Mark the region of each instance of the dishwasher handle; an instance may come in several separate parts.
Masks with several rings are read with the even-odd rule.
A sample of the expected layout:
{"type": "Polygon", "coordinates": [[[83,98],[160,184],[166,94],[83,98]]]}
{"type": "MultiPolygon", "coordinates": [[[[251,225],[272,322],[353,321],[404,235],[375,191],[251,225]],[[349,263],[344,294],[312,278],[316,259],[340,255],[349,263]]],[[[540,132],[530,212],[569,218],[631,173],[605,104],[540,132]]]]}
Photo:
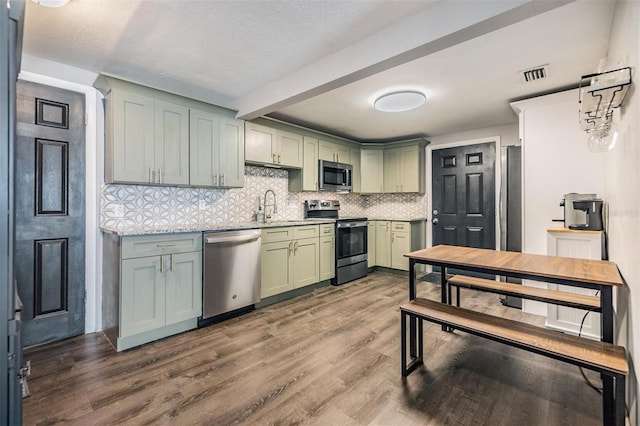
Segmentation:
{"type": "Polygon", "coordinates": [[[209,234],[205,236],[205,244],[212,244],[226,242],[249,242],[258,240],[262,236],[259,234],[242,235],[230,236],[216,236],[216,234],[209,234]]]}

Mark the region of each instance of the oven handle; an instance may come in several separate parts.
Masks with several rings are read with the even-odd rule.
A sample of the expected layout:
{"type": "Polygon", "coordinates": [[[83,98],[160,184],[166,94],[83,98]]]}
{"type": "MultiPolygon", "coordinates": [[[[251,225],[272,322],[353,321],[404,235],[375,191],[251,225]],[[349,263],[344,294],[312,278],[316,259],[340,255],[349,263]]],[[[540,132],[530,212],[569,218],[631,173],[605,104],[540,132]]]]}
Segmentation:
{"type": "Polygon", "coordinates": [[[344,222],[342,223],[338,222],[336,226],[338,227],[336,228],[343,228],[362,227],[367,227],[369,223],[368,221],[364,221],[360,222],[344,222]]]}

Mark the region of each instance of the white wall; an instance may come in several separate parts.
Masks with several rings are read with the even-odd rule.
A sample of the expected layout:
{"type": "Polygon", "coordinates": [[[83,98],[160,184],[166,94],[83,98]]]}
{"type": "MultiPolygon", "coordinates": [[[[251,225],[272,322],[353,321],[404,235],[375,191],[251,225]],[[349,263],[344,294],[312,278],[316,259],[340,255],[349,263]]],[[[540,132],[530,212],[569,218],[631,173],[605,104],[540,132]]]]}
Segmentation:
{"type": "MultiPolygon", "coordinates": [[[[578,118],[578,91],[575,89],[512,103],[512,107],[520,113],[520,131],[522,139],[523,173],[523,238],[522,251],[526,253],[539,254],[547,254],[547,229],[554,227],[562,227],[562,224],[551,220],[564,218],[563,209],[559,204],[565,194],[573,192],[580,193],[595,193],[600,197],[604,197],[604,157],[588,150],[586,133],[580,129],[578,118]]],[[[523,311],[546,316],[547,312],[546,304],[529,300],[523,300],[523,311]]],[[[533,281],[525,280],[524,285],[545,287],[547,285],[533,281]]]]}
{"type": "Polygon", "coordinates": [[[520,145],[518,129],[517,117],[514,113],[513,124],[509,124],[501,126],[497,126],[489,127],[467,131],[430,137],[426,138],[431,141],[430,147],[434,148],[438,145],[456,143],[463,141],[484,139],[496,136],[500,137],[502,146],[516,145],[520,145]]]}
{"type": "Polygon", "coordinates": [[[625,287],[615,294],[617,327],[617,343],[626,347],[630,361],[629,391],[627,397],[627,403],[630,414],[630,424],[636,425],[640,419],[640,408],[638,402],[638,379],[640,363],[640,169],[640,99],[637,88],[638,70],[640,63],[640,3],[636,1],[619,1],[616,8],[609,45],[608,54],[611,62],[619,62],[621,66],[632,66],[632,83],[622,108],[614,113],[614,121],[620,132],[620,137],[616,146],[612,151],[603,155],[605,159],[605,197],[609,205],[609,223],[608,227],[610,259],[616,262],[626,283],[625,287]]]}

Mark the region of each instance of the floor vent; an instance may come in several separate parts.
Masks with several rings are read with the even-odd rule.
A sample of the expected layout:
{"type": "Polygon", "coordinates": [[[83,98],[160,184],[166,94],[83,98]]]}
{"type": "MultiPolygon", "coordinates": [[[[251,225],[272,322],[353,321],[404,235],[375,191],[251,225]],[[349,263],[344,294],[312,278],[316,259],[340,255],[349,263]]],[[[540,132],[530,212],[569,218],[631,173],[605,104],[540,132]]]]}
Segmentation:
{"type": "Polygon", "coordinates": [[[548,65],[539,66],[528,70],[521,71],[521,78],[524,83],[528,83],[544,79],[548,76],[549,70],[548,65]]]}

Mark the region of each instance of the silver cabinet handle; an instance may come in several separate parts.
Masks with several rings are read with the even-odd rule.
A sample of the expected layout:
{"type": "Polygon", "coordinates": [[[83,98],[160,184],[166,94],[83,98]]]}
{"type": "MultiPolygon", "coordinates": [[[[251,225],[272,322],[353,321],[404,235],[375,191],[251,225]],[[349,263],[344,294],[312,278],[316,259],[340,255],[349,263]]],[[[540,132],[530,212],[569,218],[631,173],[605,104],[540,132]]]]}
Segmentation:
{"type": "Polygon", "coordinates": [[[170,257],[170,271],[173,271],[174,269],[174,261],[173,254],[171,254],[170,257]]]}
{"type": "Polygon", "coordinates": [[[163,256],[160,256],[160,273],[161,273],[165,272],[163,271],[163,267],[164,261],[163,256]]]}
{"type": "Polygon", "coordinates": [[[151,183],[152,181],[151,172],[152,174],[151,169],[151,167],[149,167],[148,170],[148,183],[151,183]]]}
{"type": "Polygon", "coordinates": [[[278,164],[282,163],[281,162],[281,156],[279,153],[277,157],[278,157],[278,164]]]}
{"type": "Polygon", "coordinates": [[[217,172],[214,176],[214,186],[218,186],[218,175],[217,172]]]}
{"type": "Polygon", "coordinates": [[[221,184],[219,185],[224,186],[224,174],[225,173],[221,174],[221,184]]]}
{"type": "Polygon", "coordinates": [[[173,243],[160,243],[155,245],[160,248],[165,247],[173,247],[177,244],[173,243]]]}
{"type": "Polygon", "coordinates": [[[161,168],[158,168],[158,172],[157,183],[161,183],[162,177],[161,172],[161,168]]]}
{"type": "Polygon", "coordinates": [[[298,246],[298,241],[295,241],[294,244],[293,248],[294,252],[295,255],[296,250],[297,252],[298,246]]]}
{"type": "Polygon", "coordinates": [[[288,251],[289,255],[290,255],[293,249],[293,242],[289,242],[289,247],[288,245],[289,250],[288,251]]]}
{"type": "Polygon", "coordinates": [[[273,157],[272,162],[275,163],[276,163],[276,154],[272,154],[272,159],[273,157]]]}

